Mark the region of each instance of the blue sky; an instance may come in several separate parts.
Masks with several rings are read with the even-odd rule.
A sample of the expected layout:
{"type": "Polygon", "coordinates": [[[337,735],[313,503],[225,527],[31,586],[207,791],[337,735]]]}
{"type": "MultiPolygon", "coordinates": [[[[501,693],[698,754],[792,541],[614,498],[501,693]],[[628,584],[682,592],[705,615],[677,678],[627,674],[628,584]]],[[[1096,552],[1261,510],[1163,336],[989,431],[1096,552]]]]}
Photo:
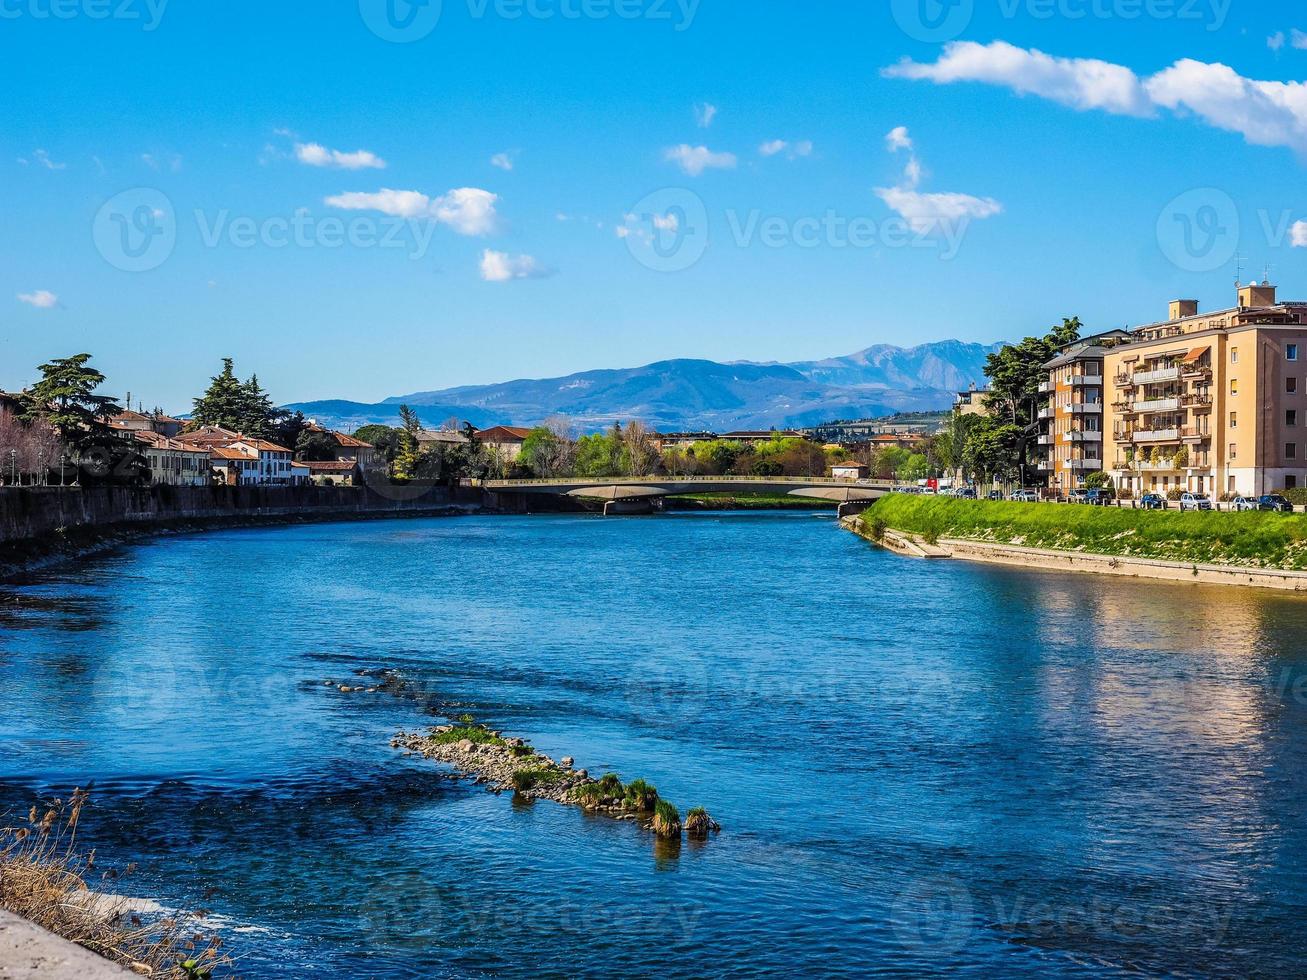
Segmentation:
{"type": "Polygon", "coordinates": [[[0,0],[0,388],[30,383],[39,360],[89,350],[118,392],[181,411],[227,355],[285,402],[337,396],[363,401],[419,390],[682,358],[806,360],[885,343],[1016,338],[1072,313],[1099,329],[1154,319],[1176,295],[1227,306],[1240,254],[1248,277],[1270,264],[1284,295],[1307,295],[1304,175],[1307,137],[1307,15],[1289,3],[1231,4],[1226,0],[898,0],[864,4],[709,0],[458,0],[413,9],[403,0],[262,4],[129,0],[0,0]]]}

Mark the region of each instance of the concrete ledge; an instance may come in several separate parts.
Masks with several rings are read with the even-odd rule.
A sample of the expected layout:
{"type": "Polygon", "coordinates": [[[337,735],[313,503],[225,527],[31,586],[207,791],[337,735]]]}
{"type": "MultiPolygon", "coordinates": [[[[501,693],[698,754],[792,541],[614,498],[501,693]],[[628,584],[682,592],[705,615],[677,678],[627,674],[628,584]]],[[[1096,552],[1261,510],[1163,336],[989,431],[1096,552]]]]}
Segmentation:
{"type": "Polygon", "coordinates": [[[1307,572],[1192,563],[1050,550],[961,539],[941,539],[940,544],[957,559],[1062,571],[1089,572],[1096,574],[1202,584],[1265,588],[1283,591],[1307,592],[1307,572]]]}
{"type": "Polygon", "coordinates": [[[0,908],[0,980],[120,980],[138,975],[7,911],[0,908]]]}

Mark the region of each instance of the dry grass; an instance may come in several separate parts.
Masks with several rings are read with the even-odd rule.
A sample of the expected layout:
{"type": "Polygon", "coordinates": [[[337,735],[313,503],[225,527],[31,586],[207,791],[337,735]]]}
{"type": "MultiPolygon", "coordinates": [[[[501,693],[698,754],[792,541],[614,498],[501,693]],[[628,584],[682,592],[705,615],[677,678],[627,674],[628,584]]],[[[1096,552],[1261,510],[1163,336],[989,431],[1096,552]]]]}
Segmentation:
{"type": "Polygon", "coordinates": [[[77,847],[77,828],[89,794],[78,788],[67,801],[55,800],[43,811],[33,806],[24,825],[0,828],[0,906],[100,955],[145,976],[191,980],[210,977],[231,963],[221,950],[220,938],[200,933],[193,918],[177,916],[147,922],[129,909],[125,899],[107,898],[89,886],[88,881],[95,873],[95,853],[82,854],[77,847]]]}

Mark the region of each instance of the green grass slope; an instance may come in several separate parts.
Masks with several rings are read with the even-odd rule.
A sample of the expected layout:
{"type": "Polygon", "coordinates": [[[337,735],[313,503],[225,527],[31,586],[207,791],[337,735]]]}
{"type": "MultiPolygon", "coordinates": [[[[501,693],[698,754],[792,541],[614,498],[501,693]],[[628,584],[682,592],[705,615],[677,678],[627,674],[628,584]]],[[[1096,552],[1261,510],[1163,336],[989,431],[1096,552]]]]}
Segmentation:
{"type": "Polygon", "coordinates": [[[1307,569],[1307,515],[1248,512],[1165,512],[1082,506],[973,501],[895,494],[883,498],[862,514],[863,525],[874,538],[881,527],[917,534],[931,542],[948,537],[1048,549],[1183,562],[1300,570],[1307,569]]]}

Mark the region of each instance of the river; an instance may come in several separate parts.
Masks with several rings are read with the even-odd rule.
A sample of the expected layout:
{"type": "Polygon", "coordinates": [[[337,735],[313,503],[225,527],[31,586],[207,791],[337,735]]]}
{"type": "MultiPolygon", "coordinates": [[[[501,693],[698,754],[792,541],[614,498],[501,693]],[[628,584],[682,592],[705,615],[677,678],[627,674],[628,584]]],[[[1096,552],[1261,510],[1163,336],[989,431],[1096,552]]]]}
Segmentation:
{"type": "Polygon", "coordinates": [[[119,890],[213,913],[247,977],[709,976],[894,975],[1114,976],[1135,972],[1214,975],[1301,974],[1307,953],[1307,601],[1288,595],[902,559],[840,530],[830,515],[692,512],[623,520],[585,516],[479,517],[226,531],[158,539],[47,572],[0,590],[0,797],[10,811],[94,781],[83,830],[103,866],[137,863],[119,890]],[[637,826],[444,779],[438,766],[391,750],[389,736],[464,712],[590,770],[645,777],[682,809],[704,804],[725,828],[708,843],[662,847],[637,826]],[[337,691],[359,668],[395,667],[415,683],[412,697],[337,691]]]}

